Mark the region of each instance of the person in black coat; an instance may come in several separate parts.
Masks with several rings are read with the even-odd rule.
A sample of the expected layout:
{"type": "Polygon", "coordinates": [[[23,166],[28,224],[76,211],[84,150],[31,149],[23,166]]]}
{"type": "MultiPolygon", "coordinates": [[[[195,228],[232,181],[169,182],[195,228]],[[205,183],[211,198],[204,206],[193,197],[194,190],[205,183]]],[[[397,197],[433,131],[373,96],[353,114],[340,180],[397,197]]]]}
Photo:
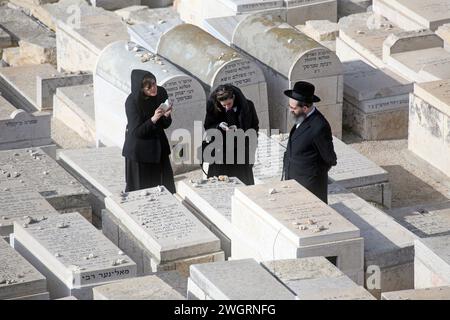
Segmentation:
{"type": "Polygon", "coordinates": [[[128,122],[126,130],[125,139],[122,154],[125,158],[126,193],[127,192],[164,185],[171,193],[176,193],[173,173],[169,157],[171,152],[169,143],[164,130],[171,126],[172,120],[171,116],[172,104],[167,108],[161,105],[168,99],[168,95],[166,91],[163,87],[157,86],[157,82],[155,77],[152,73],[142,70],[133,70],[131,74],[131,93],[128,97],[125,104],[126,114],[128,122]]]}
{"type": "Polygon", "coordinates": [[[314,102],[319,102],[321,99],[314,95],[315,89],[314,85],[307,82],[300,81],[295,84],[293,90],[288,90],[284,93],[290,98],[289,103],[290,111],[296,123],[290,132],[287,149],[284,156],[283,179],[287,180],[294,179],[314,194],[324,202],[327,203],[328,185],[328,171],[337,164],[337,159],[333,144],[331,128],[328,122],[325,118],[314,106],[314,102]]]}
{"type": "Polygon", "coordinates": [[[219,129],[222,135],[223,159],[214,163],[210,163],[207,176],[212,177],[221,175],[238,178],[246,185],[254,185],[253,167],[257,141],[250,141],[250,135],[257,139],[257,135],[259,128],[259,122],[253,102],[247,99],[238,87],[228,84],[218,86],[211,94],[207,102],[206,114],[204,124],[205,130],[214,129],[219,129]],[[237,129],[242,129],[248,136],[245,140],[245,150],[238,150],[238,144],[235,139],[234,150],[227,150],[226,145],[226,141],[227,131],[237,129]],[[238,163],[238,152],[244,152],[245,159],[244,163],[238,163]],[[227,155],[233,151],[235,156],[231,155],[227,162],[227,155]],[[251,133],[249,130],[255,130],[251,133]]]}

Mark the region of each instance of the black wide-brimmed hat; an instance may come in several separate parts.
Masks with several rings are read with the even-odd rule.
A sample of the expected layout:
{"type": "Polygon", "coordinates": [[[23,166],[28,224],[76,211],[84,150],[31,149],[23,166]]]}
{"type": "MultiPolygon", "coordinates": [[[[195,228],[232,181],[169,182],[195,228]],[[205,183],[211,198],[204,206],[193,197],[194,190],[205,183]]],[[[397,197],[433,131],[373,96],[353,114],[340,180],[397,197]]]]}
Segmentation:
{"type": "Polygon", "coordinates": [[[314,94],[315,92],[315,87],[313,84],[303,81],[298,81],[300,82],[296,82],[293,89],[284,91],[284,94],[289,97],[300,102],[311,103],[318,102],[322,100],[314,94]]]}

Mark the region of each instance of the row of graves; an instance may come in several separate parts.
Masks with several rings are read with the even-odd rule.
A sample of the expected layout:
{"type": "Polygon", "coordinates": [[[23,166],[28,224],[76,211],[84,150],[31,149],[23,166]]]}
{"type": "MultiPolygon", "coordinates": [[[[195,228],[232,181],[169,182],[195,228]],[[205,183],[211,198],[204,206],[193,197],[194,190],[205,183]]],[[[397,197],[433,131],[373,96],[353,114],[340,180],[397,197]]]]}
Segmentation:
{"type": "Polygon", "coordinates": [[[176,8],[149,9],[169,5],[171,1],[83,1],[79,0],[39,1],[12,0],[8,6],[0,6],[3,57],[10,66],[0,70],[0,223],[0,299],[402,299],[449,298],[450,274],[450,224],[447,211],[437,209],[410,219],[397,210],[389,215],[378,208],[390,208],[392,192],[387,172],[342,142],[342,124],[355,123],[364,139],[391,139],[409,136],[410,148],[448,175],[450,169],[444,152],[435,152],[448,147],[449,84],[446,75],[445,23],[449,22],[441,1],[395,1],[395,5],[373,0],[373,11],[384,14],[370,24],[373,14],[365,12],[371,1],[265,1],[237,0],[177,1],[176,8]],[[173,195],[162,186],[126,194],[122,148],[126,122],[123,106],[130,89],[130,72],[137,68],[153,72],[175,102],[174,122],[168,134],[175,152],[172,159],[177,176],[177,194],[173,195]],[[254,169],[256,186],[246,186],[234,177],[204,178],[189,161],[183,161],[186,153],[192,156],[198,146],[183,137],[202,136],[203,132],[196,132],[195,122],[204,120],[204,105],[211,90],[219,84],[230,82],[242,88],[244,94],[255,102],[262,130],[278,129],[282,134],[274,135],[260,131],[254,169]],[[291,124],[283,91],[300,79],[314,83],[322,100],[318,107],[331,123],[338,164],[330,173],[328,206],[294,181],[281,181],[282,161],[291,124]],[[53,115],[98,148],[57,151],[51,140],[50,121],[53,115]],[[327,30],[306,20],[328,20],[327,30]],[[419,65],[410,58],[430,52],[419,65]],[[349,29],[361,21],[354,33],[343,31],[347,20],[349,29]],[[415,31],[414,22],[430,31],[415,31]],[[340,20],[337,39],[336,18],[353,14],[340,20]],[[375,39],[362,46],[373,30],[375,39]],[[185,129],[182,136],[174,135],[175,129],[185,129]]]}

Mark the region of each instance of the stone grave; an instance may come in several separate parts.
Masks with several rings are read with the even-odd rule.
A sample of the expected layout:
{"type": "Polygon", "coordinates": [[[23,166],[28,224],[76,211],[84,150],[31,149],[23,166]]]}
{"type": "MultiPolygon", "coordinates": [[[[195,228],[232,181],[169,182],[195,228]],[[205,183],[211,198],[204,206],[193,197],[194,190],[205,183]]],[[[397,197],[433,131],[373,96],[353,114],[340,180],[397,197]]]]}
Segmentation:
{"type": "Polygon", "coordinates": [[[200,81],[204,85],[207,96],[220,84],[230,83],[240,88],[246,97],[254,102],[259,120],[259,128],[269,129],[269,112],[266,80],[262,71],[252,59],[247,58],[198,27],[188,24],[180,24],[165,31],[161,30],[154,35],[152,25],[140,25],[130,27],[131,39],[148,49],[165,58],[200,81]],[[183,47],[185,49],[180,52],[179,47],[183,47]]]}
{"type": "Polygon", "coordinates": [[[431,287],[446,286],[450,285],[450,252],[449,248],[450,242],[450,235],[421,239],[416,240],[415,245],[415,259],[414,263],[415,273],[415,280],[414,278],[415,289],[421,289],[431,287]]]}
{"type": "Polygon", "coordinates": [[[303,0],[284,0],[284,4],[286,12],[286,22],[291,25],[294,26],[304,23],[309,20],[327,20],[333,22],[338,22],[337,9],[339,1],[337,0],[312,0],[307,1],[303,0]]]}
{"type": "Polygon", "coordinates": [[[337,7],[338,19],[353,14],[362,13],[367,12],[372,5],[372,0],[340,0],[338,1],[337,2],[337,7]]]}
{"type": "MultiPolygon", "coordinates": [[[[278,15],[254,14],[245,16],[238,21],[233,18],[221,18],[217,25],[223,24],[228,25],[234,21],[234,25],[230,44],[256,61],[258,65],[264,72],[267,83],[268,98],[269,102],[270,128],[279,129],[283,132],[288,132],[293,123],[288,111],[288,97],[284,95],[284,91],[294,86],[295,82],[302,80],[313,83],[316,87],[316,93],[322,100],[316,104],[330,123],[334,136],[342,137],[342,115],[343,85],[342,64],[334,53],[298,30],[284,22],[278,15]]],[[[218,35],[222,29],[209,31],[218,35]]]]}
{"type": "Polygon", "coordinates": [[[77,19],[58,19],[56,22],[56,40],[58,49],[57,54],[57,62],[58,70],[71,71],[83,71],[94,72],[96,64],[102,50],[110,44],[117,41],[129,39],[126,24],[120,17],[113,12],[108,11],[85,4],[80,6],[81,17],[77,22],[77,19]]]}
{"type": "Polygon", "coordinates": [[[51,114],[46,112],[38,112],[38,111],[31,113],[21,109],[17,109],[1,96],[0,97],[0,150],[31,147],[50,145],[52,142],[50,131],[51,132],[50,124],[51,120],[51,114]]]}
{"type": "Polygon", "coordinates": [[[444,40],[444,48],[446,48],[449,52],[450,50],[450,23],[446,24],[445,24],[440,27],[439,28],[436,32],[436,34],[444,40]]]}
{"type": "Polygon", "coordinates": [[[339,34],[339,26],[337,23],[326,20],[307,20],[304,25],[296,25],[295,28],[299,30],[306,35],[311,38],[318,42],[325,47],[335,52],[336,50],[336,38],[339,34]]]}
{"type": "Polygon", "coordinates": [[[409,122],[408,149],[448,176],[450,176],[450,159],[448,155],[450,151],[450,80],[443,80],[424,83],[414,85],[414,92],[410,97],[409,122]]]}
{"type": "Polygon", "coordinates": [[[28,112],[43,111],[53,111],[53,97],[56,92],[57,88],[76,85],[92,83],[92,74],[80,74],[60,73],[52,66],[48,64],[42,64],[40,65],[32,65],[17,67],[0,68],[0,90],[2,94],[14,107],[22,109],[28,112]],[[25,73],[28,77],[23,77],[25,73]]]}
{"type": "Polygon", "coordinates": [[[339,27],[339,36],[336,40],[336,53],[342,62],[354,60],[361,60],[373,67],[385,69],[386,65],[383,61],[383,43],[389,35],[404,31],[385,18],[379,16],[370,12],[364,13],[355,14],[341,18],[338,23],[339,27]]]}
{"type": "Polygon", "coordinates": [[[136,264],[116,246],[77,212],[63,215],[50,216],[43,220],[37,221],[32,224],[24,225],[14,222],[14,238],[12,242],[15,249],[40,271],[47,278],[50,297],[54,299],[73,295],[78,299],[87,300],[92,299],[92,288],[99,285],[136,276],[136,264]]]}
{"type": "Polygon", "coordinates": [[[232,224],[231,219],[231,198],[234,193],[235,188],[245,186],[240,180],[234,177],[227,177],[225,181],[221,181],[217,178],[204,179],[184,180],[177,183],[177,193],[181,198],[184,205],[206,226],[221,240],[221,247],[225,254],[226,259],[232,256],[231,247],[231,239],[237,238],[237,231],[232,224]]]}
{"type": "Polygon", "coordinates": [[[28,192],[37,192],[45,198],[58,212],[63,213],[77,211],[91,222],[92,218],[91,207],[88,201],[89,191],[79,183],[40,148],[34,148],[30,149],[19,149],[7,151],[0,151],[0,189],[3,190],[7,189],[9,193],[28,192]]]}
{"type": "Polygon", "coordinates": [[[360,61],[351,61],[343,63],[345,72],[344,81],[343,125],[366,140],[405,139],[408,135],[409,94],[413,91],[413,83],[408,81],[394,73],[388,69],[376,69],[360,61]],[[355,68],[355,64],[360,65],[355,68]]]}
{"type": "Polygon", "coordinates": [[[206,101],[205,91],[202,86],[197,80],[181,71],[166,60],[161,58],[134,44],[121,41],[109,45],[100,55],[94,75],[94,92],[96,131],[98,145],[114,146],[122,148],[124,143],[127,120],[124,106],[127,98],[131,91],[131,73],[133,69],[140,69],[152,72],[157,79],[159,85],[165,88],[169,96],[174,102],[174,110],[172,116],[173,121],[171,126],[165,130],[171,145],[174,149],[171,156],[174,169],[176,173],[187,170],[198,165],[193,165],[198,146],[192,138],[196,135],[202,137],[203,127],[200,123],[196,131],[195,122],[204,121],[206,101]]]}
{"type": "Polygon", "coordinates": [[[450,300],[450,286],[444,286],[440,287],[435,287],[419,289],[388,292],[382,294],[382,300],[450,300]]]}
{"type": "Polygon", "coordinates": [[[9,237],[9,235],[13,233],[13,226],[15,220],[22,224],[50,215],[54,215],[59,213],[37,192],[8,192],[7,188],[0,190],[0,204],[1,208],[0,215],[0,237],[9,237]]]}
{"type": "Polygon", "coordinates": [[[87,85],[72,86],[68,87],[58,88],[54,96],[53,111],[53,117],[63,122],[81,137],[81,138],[94,144],[96,140],[95,121],[94,90],[93,84],[85,84],[87,85]]]}
{"type": "Polygon", "coordinates": [[[192,265],[190,268],[190,275],[188,281],[188,300],[294,300],[296,295],[283,285],[269,272],[253,259],[240,260],[192,265]]]}
{"type": "Polygon", "coordinates": [[[187,292],[187,279],[183,277],[176,271],[169,272],[163,272],[148,276],[124,280],[109,284],[96,287],[93,290],[93,294],[94,300],[185,300],[187,292]]]}
{"type": "Polygon", "coordinates": [[[63,168],[84,185],[89,190],[90,194],[89,201],[92,207],[94,221],[96,226],[101,226],[101,210],[105,208],[104,198],[109,196],[118,195],[125,190],[126,183],[125,178],[125,161],[122,155],[122,150],[117,147],[105,147],[99,148],[67,150],[61,150],[58,154],[59,162],[63,168]]]}
{"type": "Polygon", "coordinates": [[[392,34],[383,42],[383,60],[392,70],[410,81],[419,83],[424,82],[435,81],[450,78],[450,52],[444,49],[443,40],[433,32],[425,30],[413,31],[392,34]]]}
{"type": "Polygon", "coordinates": [[[141,0],[89,0],[89,1],[93,7],[99,7],[108,10],[115,10],[130,6],[136,5],[140,5],[141,4],[141,0]]]}
{"type": "Polygon", "coordinates": [[[173,7],[157,8],[150,9],[148,6],[141,5],[143,6],[132,6],[128,7],[115,11],[123,20],[132,25],[137,24],[141,24],[155,22],[157,25],[174,24],[174,23],[181,24],[182,20],[180,19],[179,15],[173,7]]]}
{"type": "Polygon", "coordinates": [[[397,222],[384,212],[376,208],[354,194],[334,183],[329,186],[329,196],[328,201],[330,206],[359,229],[364,240],[364,255],[365,285],[369,292],[376,297],[380,299],[380,293],[388,291],[394,291],[414,288],[414,242],[418,237],[397,222]]]}
{"type": "Polygon", "coordinates": [[[109,237],[113,242],[117,241],[120,248],[132,257],[137,256],[135,260],[143,274],[147,274],[158,271],[177,270],[181,273],[186,273],[188,266],[193,263],[201,263],[209,261],[224,261],[224,255],[220,248],[220,240],[215,236],[164,187],[160,186],[155,188],[147,189],[120,195],[114,195],[105,199],[106,208],[110,213],[111,218],[103,219],[103,230],[109,233],[109,237]]]}
{"type": "Polygon", "coordinates": [[[241,242],[234,243],[232,238],[232,249],[233,259],[253,258],[259,261],[298,258],[317,256],[325,256],[354,281],[362,286],[363,280],[363,256],[364,246],[359,229],[333,209],[321,201],[294,180],[237,188],[232,198],[232,223],[248,242],[248,247],[241,242]]]}
{"type": "Polygon", "coordinates": [[[49,295],[47,291],[47,279],[40,273],[5,241],[0,238],[0,300],[49,300],[49,295]]]}
{"type": "Polygon", "coordinates": [[[403,29],[408,30],[430,29],[434,31],[441,25],[450,22],[450,5],[449,1],[435,0],[373,0],[373,11],[378,14],[384,16],[403,29]]]}
{"type": "Polygon", "coordinates": [[[11,55],[11,59],[6,59],[11,65],[18,66],[32,64],[49,63],[56,64],[56,46],[55,35],[28,16],[19,9],[4,5],[0,5],[0,14],[1,28],[9,34],[11,41],[7,40],[0,48],[6,48],[3,54],[7,55],[8,50],[13,50],[13,54],[11,55]],[[8,47],[17,47],[15,49],[8,47]]]}
{"type": "Polygon", "coordinates": [[[296,294],[298,300],[376,300],[368,291],[366,291],[363,287],[359,286],[349,278],[324,257],[311,257],[307,258],[279,260],[262,262],[262,265],[287,287],[296,294]]]}

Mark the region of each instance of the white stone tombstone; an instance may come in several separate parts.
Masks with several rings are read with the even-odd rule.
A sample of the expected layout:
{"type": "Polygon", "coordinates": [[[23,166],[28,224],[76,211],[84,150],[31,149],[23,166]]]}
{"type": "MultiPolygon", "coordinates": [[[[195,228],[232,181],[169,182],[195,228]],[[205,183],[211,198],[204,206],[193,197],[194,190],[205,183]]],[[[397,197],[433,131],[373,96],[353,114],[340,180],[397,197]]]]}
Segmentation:
{"type": "Polygon", "coordinates": [[[450,22],[450,5],[449,1],[435,0],[373,0],[373,11],[376,13],[384,16],[403,29],[407,30],[430,29],[434,31],[442,24],[450,22]]]}
{"type": "Polygon", "coordinates": [[[237,188],[232,198],[232,223],[239,231],[251,246],[244,246],[243,243],[238,242],[239,247],[235,247],[232,238],[232,247],[233,259],[246,258],[253,258],[259,261],[298,258],[316,256],[324,256],[330,259],[342,271],[354,281],[359,284],[363,284],[363,241],[358,228],[295,181],[291,180],[267,184],[237,188]]]}
{"type": "Polygon", "coordinates": [[[445,24],[440,27],[439,28],[436,32],[437,35],[441,37],[444,41],[444,47],[448,50],[450,50],[450,23],[446,24],[445,24]]]}
{"type": "Polygon", "coordinates": [[[448,79],[450,78],[450,52],[444,49],[443,40],[433,32],[424,30],[412,31],[394,34],[387,37],[383,44],[383,60],[388,66],[392,70],[410,81],[418,83],[448,79]]]}
{"type": "MultiPolygon", "coordinates": [[[[307,81],[313,83],[316,87],[316,94],[323,100],[316,105],[329,121],[334,135],[340,137],[342,133],[342,114],[343,86],[342,65],[334,53],[320,44],[286,23],[278,15],[258,14],[253,14],[236,21],[233,30],[231,42],[232,46],[240,50],[257,61],[258,66],[263,70],[267,81],[270,121],[270,128],[279,129],[283,132],[289,132],[292,123],[288,111],[288,97],[284,95],[284,91],[294,86],[296,81],[307,81]]],[[[226,23],[231,18],[222,18],[222,23],[226,23]]]]}
{"type": "Polygon", "coordinates": [[[382,294],[382,300],[450,300],[450,286],[444,286],[440,287],[435,287],[419,289],[388,292],[382,294]]]}
{"type": "Polygon", "coordinates": [[[279,260],[262,262],[262,265],[286,286],[296,294],[298,300],[376,300],[368,291],[366,291],[363,287],[359,286],[343,273],[324,257],[311,257],[307,258],[279,260]]]}
{"type": "Polygon", "coordinates": [[[227,181],[220,181],[214,178],[206,180],[201,179],[193,180],[184,180],[177,183],[177,194],[183,199],[182,203],[194,213],[221,241],[221,247],[225,254],[226,259],[231,256],[231,239],[238,237],[237,231],[233,226],[231,222],[231,198],[234,193],[235,188],[245,186],[240,180],[234,177],[229,177],[227,181]]]}
{"type": "Polygon", "coordinates": [[[344,78],[344,86],[343,125],[359,135],[365,140],[405,139],[408,135],[409,94],[413,91],[413,83],[408,81],[387,69],[376,69],[359,61],[349,61],[344,64],[345,73],[344,78]],[[358,70],[354,70],[354,64],[359,64],[363,65],[358,70]]]}
{"type": "Polygon", "coordinates": [[[70,213],[65,215],[49,216],[46,220],[42,220],[26,227],[15,222],[14,229],[14,248],[47,277],[50,295],[52,299],[73,295],[79,299],[92,299],[92,288],[101,284],[136,276],[136,265],[129,257],[125,255],[98,230],[77,213],[70,213]]]}
{"type": "Polygon", "coordinates": [[[229,83],[239,87],[247,98],[253,101],[259,118],[259,127],[265,129],[269,127],[269,118],[266,81],[262,71],[254,61],[245,57],[198,27],[188,24],[181,24],[156,34],[158,35],[155,40],[151,25],[132,27],[132,38],[139,44],[165,58],[183,70],[197,79],[203,84],[208,96],[218,85],[229,83]]]}
{"type": "Polygon", "coordinates": [[[190,268],[190,276],[188,282],[188,299],[193,300],[294,300],[295,296],[291,291],[284,286],[269,272],[253,259],[245,259],[222,262],[192,265],[190,268]]]}
{"type": "Polygon", "coordinates": [[[339,186],[339,184],[334,183],[329,186],[329,194],[328,201],[330,206],[340,214],[360,229],[361,235],[364,239],[364,254],[365,286],[371,294],[378,298],[382,292],[410,289],[414,288],[414,242],[418,237],[394,220],[390,216],[366,202],[354,194],[339,186]]]}
{"type": "Polygon", "coordinates": [[[303,24],[309,20],[328,20],[332,22],[337,22],[337,7],[339,1],[335,0],[284,0],[284,5],[286,9],[286,22],[291,25],[295,26],[299,24],[303,24]]]}
{"type": "MultiPolygon", "coordinates": [[[[153,272],[166,270],[170,267],[176,270],[177,262],[205,256],[212,257],[212,261],[217,258],[223,260],[223,253],[220,249],[220,242],[195,216],[179,203],[173,195],[162,186],[160,187],[143,190],[120,195],[114,195],[105,199],[106,207],[121,224],[120,228],[132,234],[152,257],[150,264],[153,272]]],[[[120,248],[126,252],[133,245],[125,244],[120,248]]]]}
{"type": "Polygon", "coordinates": [[[414,265],[415,269],[415,288],[419,289],[431,287],[446,286],[450,285],[450,252],[449,248],[450,242],[450,235],[442,236],[416,240],[415,245],[415,261],[414,265]]]}
{"type": "Polygon", "coordinates": [[[8,151],[0,151],[0,187],[3,193],[6,188],[8,193],[28,192],[37,192],[42,196],[60,213],[79,211],[88,221],[92,219],[91,207],[88,201],[89,191],[70,175],[54,160],[39,148],[31,149],[19,149],[8,151]]]}
{"type": "Polygon", "coordinates": [[[326,20],[307,20],[304,25],[296,25],[295,28],[299,30],[306,35],[310,37],[324,46],[331,50],[335,52],[336,50],[336,38],[339,34],[339,26],[337,23],[326,20]]]}
{"type": "Polygon", "coordinates": [[[48,300],[49,296],[47,290],[47,282],[45,277],[40,273],[5,241],[0,238],[0,300],[20,300],[25,299],[44,300],[48,300]]]}
{"type": "Polygon", "coordinates": [[[165,88],[169,96],[173,100],[174,108],[172,116],[173,122],[166,132],[172,147],[178,146],[172,153],[172,160],[177,167],[175,171],[182,170],[183,166],[193,166],[197,146],[193,138],[195,134],[202,138],[203,129],[202,125],[198,126],[199,132],[195,133],[195,122],[204,120],[206,101],[205,91],[197,80],[181,71],[169,62],[151,53],[139,46],[125,41],[119,41],[110,45],[103,50],[98,60],[94,76],[94,91],[96,132],[98,144],[122,148],[124,143],[127,120],[125,110],[125,103],[128,96],[131,92],[131,73],[133,69],[140,69],[148,71],[154,74],[159,85],[165,88]],[[184,154],[181,158],[178,149],[183,148],[184,154]],[[181,136],[183,138],[182,143],[178,142],[181,136]]]}
{"type": "Polygon", "coordinates": [[[178,272],[175,271],[171,272],[163,272],[148,276],[124,280],[109,284],[96,287],[93,290],[93,294],[94,300],[184,300],[187,293],[187,279],[183,278],[178,272]]]}
{"type": "Polygon", "coordinates": [[[13,107],[7,100],[0,96],[0,150],[50,145],[52,143],[50,123],[51,121],[51,114],[44,112],[37,112],[29,113],[24,110],[13,107]]]}
{"type": "Polygon", "coordinates": [[[146,23],[154,23],[159,26],[176,23],[183,23],[179,16],[179,15],[173,7],[155,8],[150,8],[146,6],[142,5],[143,6],[135,6],[127,7],[114,12],[124,19],[130,25],[146,23]]]}
{"type": "Polygon", "coordinates": [[[450,129],[449,125],[450,121],[450,80],[442,80],[419,84],[415,84],[414,91],[410,98],[408,149],[441,171],[448,176],[450,176],[450,159],[448,155],[450,151],[450,129]]]}

